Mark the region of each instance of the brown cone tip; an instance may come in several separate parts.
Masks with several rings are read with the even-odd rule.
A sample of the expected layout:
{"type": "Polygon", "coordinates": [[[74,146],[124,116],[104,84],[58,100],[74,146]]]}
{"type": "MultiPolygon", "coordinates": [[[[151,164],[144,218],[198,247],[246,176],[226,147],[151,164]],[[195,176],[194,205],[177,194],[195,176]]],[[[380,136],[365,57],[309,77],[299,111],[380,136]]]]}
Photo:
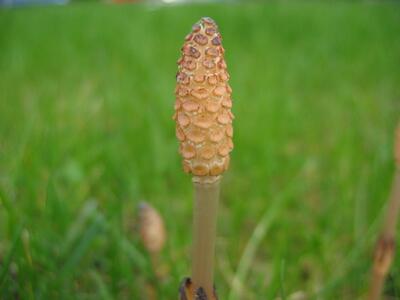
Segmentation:
{"type": "Polygon", "coordinates": [[[166,231],[163,219],[159,212],[153,207],[149,204],[145,202],[141,202],[139,206],[139,221],[140,236],[144,246],[147,251],[151,253],[156,254],[160,252],[163,248],[165,244],[166,238],[166,231]]]}
{"type": "Polygon", "coordinates": [[[394,151],[396,164],[399,169],[400,167],[400,124],[399,124],[396,131],[395,138],[395,146],[394,151]]]}
{"type": "Polygon", "coordinates": [[[182,48],[182,55],[178,62],[177,84],[175,92],[176,98],[174,119],[176,123],[176,135],[180,143],[180,153],[183,158],[184,171],[197,176],[217,176],[223,173],[229,166],[229,154],[233,148],[232,136],[233,132],[232,124],[233,116],[231,110],[232,104],[231,95],[232,91],[228,83],[229,78],[224,57],[224,49],[221,43],[221,36],[215,21],[210,18],[204,17],[192,27],[192,32],[185,38],[185,42],[182,48]]]}

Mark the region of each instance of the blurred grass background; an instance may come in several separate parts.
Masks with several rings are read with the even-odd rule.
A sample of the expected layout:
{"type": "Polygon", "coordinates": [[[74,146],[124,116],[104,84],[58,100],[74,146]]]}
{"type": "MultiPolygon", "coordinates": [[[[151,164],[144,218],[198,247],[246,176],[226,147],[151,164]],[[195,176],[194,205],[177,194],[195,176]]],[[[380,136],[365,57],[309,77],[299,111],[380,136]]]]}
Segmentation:
{"type": "MultiPolygon", "coordinates": [[[[205,15],[213,17],[220,24],[234,93],[235,143],[231,168],[224,178],[218,236],[216,281],[221,299],[291,299],[302,290],[309,299],[358,299],[366,290],[374,240],[378,231],[394,168],[392,160],[392,136],[400,111],[400,8],[397,4],[323,3],[174,6],[134,5],[108,6],[93,3],[58,7],[32,7],[0,10],[0,299],[151,299],[150,290],[157,295],[154,299],[176,299],[179,280],[190,274],[191,216],[191,181],[181,170],[172,120],[176,66],[179,50],[192,24],[205,15]],[[169,240],[160,258],[161,279],[157,277],[135,231],[137,203],[145,198],[164,215],[169,240]]],[[[384,291],[389,298],[400,299],[400,260],[398,256],[384,291]]]]}

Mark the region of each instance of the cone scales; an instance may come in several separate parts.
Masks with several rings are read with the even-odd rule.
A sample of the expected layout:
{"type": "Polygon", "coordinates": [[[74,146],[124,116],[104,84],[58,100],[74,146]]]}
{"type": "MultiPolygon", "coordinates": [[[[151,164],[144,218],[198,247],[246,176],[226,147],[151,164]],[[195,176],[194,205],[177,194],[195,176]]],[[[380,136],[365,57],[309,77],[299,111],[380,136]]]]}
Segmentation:
{"type": "Polygon", "coordinates": [[[229,154],[233,148],[232,138],[233,132],[232,124],[233,116],[231,109],[232,105],[231,94],[231,89],[228,83],[229,76],[224,58],[224,49],[221,43],[221,37],[215,22],[209,18],[203,18],[193,26],[192,31],[186,38],[182,51],[182,56],[178,61],[177,85],[175,93],[176,97],[174,119],[176,123],[176,135],[180,143],[180,153],[183,158],[183,167],[185,172],[198,176],[219,176],[229,167],[229,154]]]}

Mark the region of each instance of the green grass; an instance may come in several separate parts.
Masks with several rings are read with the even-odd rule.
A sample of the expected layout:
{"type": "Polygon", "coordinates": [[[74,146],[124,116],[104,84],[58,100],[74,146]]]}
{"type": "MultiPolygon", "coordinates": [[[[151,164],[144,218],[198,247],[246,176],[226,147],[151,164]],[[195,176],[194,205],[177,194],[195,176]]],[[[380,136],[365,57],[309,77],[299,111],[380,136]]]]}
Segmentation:
{"type": "MultiPolygon", "coordinates": [[[[62,7],[36,7],[0,10],[0,299],[147,299],[145,290],[152,289],[158,293],[157,299],[176,299],[179,281],[190,272],[191,216],[191,181],[181,170],[172,120],[176,63],[184,36],[201,16],[208,15],[216,19],[221,28],[234,95],[235,143],[231,168],[224,178],[218,235],[216,281],[221,299],[233,300],[289,298],[295,291],[304,291],[310,299],[356,299],[366,292],[373,243],[378,231],[394,168],[392,158],[393,131],[400,114],[400,6],[393,4],[289,4],[217,6],[108,6],[93,4],[62,7]],[[138,202],[143,199],[151,202],[164,216],[168,233],[168,242],[161,256],[163,279],[157,279],[134,229],[138,202]]],[[[398,255],[386,288],[386,295],[400,297],[400,259],[398,255]]]]}

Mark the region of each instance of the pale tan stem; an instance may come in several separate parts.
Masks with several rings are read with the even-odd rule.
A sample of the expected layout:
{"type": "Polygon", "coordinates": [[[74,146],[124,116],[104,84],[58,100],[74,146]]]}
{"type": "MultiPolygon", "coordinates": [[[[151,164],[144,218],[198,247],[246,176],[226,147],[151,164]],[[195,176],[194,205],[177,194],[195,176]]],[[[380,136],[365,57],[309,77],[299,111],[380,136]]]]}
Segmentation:
{"type": "Polygon", "coordinates": [[[391,193],[389,205],[388,205],[386,217],[383,229],[383,233],[385,238],[394,238],[396,233],[396,227],[398,219],[398,214],[400,206],[400,168],[397,168],[395,175],[391,193]]]}
{"type": "Polygon", "coordinates": [[[395,240],[396,228],[400,206],[400,169],[397,168],[394,179],[387,209],[383,228],[376,244],[374,259],[373,273],[372,275],[370,288],[368,298],[370,300],[376,300],[380,299],[386,275],[387,275],[391,267],[395,252],[395,240]]]}
{"type": "Polygon", "coordinates": [[[385,279],[383,275],[374,272],[372,275],[371,282],[370,290],[369,291],[368,300],[376,300],[380,299],[384,283],[384,279],[385,279]]]}
{"type": "Polygon", "coordinates": [[[214,276],[214,258],[216,234],[217,222],[217,214],[219,198],[220,184],[220,177],[194,177],[193,181],[195,192],[195,199],[193,212],[194,214],[193,233],[192,280],[195,292],[201,286],[205,291],[210,300],[213,294],[214,276]]]}

